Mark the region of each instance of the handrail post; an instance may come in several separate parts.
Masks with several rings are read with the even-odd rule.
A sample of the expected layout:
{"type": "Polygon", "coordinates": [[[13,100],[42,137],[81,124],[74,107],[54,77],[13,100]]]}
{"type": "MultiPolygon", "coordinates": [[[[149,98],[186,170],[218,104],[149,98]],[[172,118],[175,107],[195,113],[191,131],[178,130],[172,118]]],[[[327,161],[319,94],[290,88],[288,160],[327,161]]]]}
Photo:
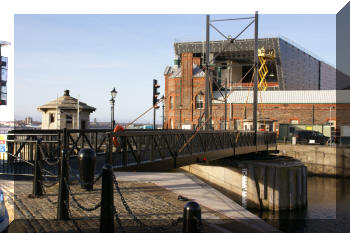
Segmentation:
{"type": "Polygon", "coordinates": [[[127,159],[128,156],[126,155],[128,155],[126,141],[127,140],[126,136],[122,136],[121,138],[120,136],[121,141],[122,155],[122,163],[123,167],[126,167],[128,162],[127,159]]]}
{"type": "Polygon", "coordinates": [[[102,169],[102,183],[101,202],[100,223],[100,233],[114,233],[114,210],[113,189],[113,170],[111,165],[109,164],[105,164],[102,169]]]}
{"type": "Polygon", "coordinates": [[[62,151],[61,162],[59,182],[58,198],[57,219],[58,220],[68,220],[69,218],[68,207],[69,209],[69,200],[68,185],[69,179],[68,181],[69,176],[68,169],[67,152],[68,154],[67,145],[67,129],[65,128],[63,132],[63,143],[64,148],[62,151]]]}
{"type": "Polygon", "coordinates": [[[112,160],[113,144],[113,133],[114,132],[108,134],[108,149],[106,158],[106,162],[107,164],[111,164],[111,166],[113,161],[112,160]]]}
{"type": "Polygon", "coordinates": [[[35,197],[40,196],[42,196],[43,192],[42,187],[42,173],[40,164],[41,162],[40,145],[41,141],[39,138],[36,143],[36,147],[35,162],[35,167],[33,185],[33,194],[35,197]]]}

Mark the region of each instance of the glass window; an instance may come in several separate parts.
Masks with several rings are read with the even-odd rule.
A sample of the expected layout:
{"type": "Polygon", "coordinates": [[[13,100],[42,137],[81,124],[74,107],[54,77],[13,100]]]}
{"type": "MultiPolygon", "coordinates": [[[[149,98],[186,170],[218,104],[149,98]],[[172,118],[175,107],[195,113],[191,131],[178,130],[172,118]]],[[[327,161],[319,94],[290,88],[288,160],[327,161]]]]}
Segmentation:
{"type": "Polygon", "coordinates": [[[2,81],[7,81],[7,69],[3,68],[1,69],[2,75],[1,77],[2,81]]]}
{"type": "Polygon", "coordinates": [[[299,120],[293,119],[294,120],[290,120],[290,124],[299,124],[299,120]]]}
{"type": "Polygon", "coordinates": [[[173,101],[173,96],[170,96],[170,109],[173,109],[174,104],[173,101]]]}
{"type": "Polygon", "coordinates": [[[68,123],[72,123],[72,116],[68,115],[66,115],[66,121],[67,125],[68,123]]]}
{"type": "Polygon", "coordinates": [[[7,69],[8,58],[6,57],[1,57],[2,64],[1,62],[2,67],[6,67],[7,69]]]}
{"type": "Polygon", "coordinates": [[[170,129],[174,129],[174,126],[173,121],[174,120],[170,119],[170,129]]]}
{"type": "Polygon", "coordinates": [[[195,97],[195,108],[198,109],[203,109],[203,95],[199,94],[195,97]]]}
{"type": "Polygon", "coordinates": [[[234,129],[236,130],[240,130],[241,128],[241,123],[239,119],[234,119],[234,129]]]}
{"type": "Polygon", "coordinates": [[[1,93],[1,99],[2,101],[6,101],[7,99],[7,94],[5,93],[1,93]]]}
{"type": "Polygon", "coordinates": [[[1,86],[1,93],[5,93],[6,95],[7,91],[7,87],[5,86],[1,86]]]}
{"type": "Polygon", "coordinates": [[[55,117],[53,113],[50,113],[49,117],[50,119],[49,118],[51,124],[52,123],[55,121],[55,117]]]}

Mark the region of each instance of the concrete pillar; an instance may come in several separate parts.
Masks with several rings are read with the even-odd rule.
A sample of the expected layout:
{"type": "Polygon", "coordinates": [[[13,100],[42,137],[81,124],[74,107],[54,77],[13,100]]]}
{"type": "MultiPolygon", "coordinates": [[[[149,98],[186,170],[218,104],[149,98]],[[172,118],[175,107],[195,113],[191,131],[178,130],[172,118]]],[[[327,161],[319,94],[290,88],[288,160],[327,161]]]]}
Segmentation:
{"type": "Polygon", "coordinates": [[[302,206],[302,167],[300,167],[296,169],[296,180],[297,178],[296,183],[297,186],[296,191],[296,208],[301,208],[302,206]]]}
{"type": "Polygon", "coordinates": [[[254,178],[256,170],[254,166],[255,165],[249,164],[248,167],[248,181],[247,190],[248,188],[247,197],[247,207],[250,208],[254,208],[259,209],[259,200],[256,189],[255,178],[254,178]]]}
{"type": "Polygon", "coordinates": [[[276,170],[275,176],[275,180],[274,199],[274,210],[277,211],[280,209],[280,195],[281,179],[281,169],[277,168],[275,168],[276,170]]]}
{"type": "Polygon", "coordinates": [[[268,209],[271,210],[275,210],[275,198],[276,194],[275,193],[276,175],[276,168],[274,167],[269,167],[268,170],[268,179],[267,183],[268,191],[267,189],[268,199],[268,209]]]}
{"type": "Polygon", "coordinates": [[[307,167],[305,166],[303,166],[301,170],[302,178],[302,204],[303,206],[307,206],[307,167]]]}
{"type": "Polygon", "coordinates": [[[279,210],[284,210],[289,209],[289,173],[288,168],[284,167],[283,167],[278,170],[280,170],[280,174],[279,179],[280,179],[279,192],[279,210]]]}
{"type": "Polygon", "coordinates": [[[289,168],[288,171],[289,191],[288,189],[289,199],[289,209],[293,209],[297,206],[295,206],[296,202],[296,175],[295,175],[296,173],[294,168],[289,168]]]}

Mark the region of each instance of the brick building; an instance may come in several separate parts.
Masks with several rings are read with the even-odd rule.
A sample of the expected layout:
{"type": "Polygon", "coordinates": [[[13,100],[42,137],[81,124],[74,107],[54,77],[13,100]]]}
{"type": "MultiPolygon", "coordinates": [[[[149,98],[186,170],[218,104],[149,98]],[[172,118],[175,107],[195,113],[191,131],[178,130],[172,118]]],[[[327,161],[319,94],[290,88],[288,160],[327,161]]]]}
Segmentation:
{"type": "MultiPolygon", "coordinates": [[[[267,50],[273,50],[276,55],[276,59],[267,62],[268,72],[267,79],[267,90],[258,93],[258,119],[273,122],[272,126],[267,128],[272,131],[278,131],[280,124],[333,124],[350,125],[350,91],[346,90],[340,91],[335,91],[336,70],[331,66],[321,61],[282,39],[278,38],[259,39],[259,48],[263,47],[267,50]],[[342,112],[341,119],[336,119],[337,110],[342,112]]],[[[252,111],[253,93],[251,92],[253,72],[249,70],[253,62],[253,40],[240,40],[233,43],[222,41],[211,42],[209,58],[212,62],[210,71],[214,81],[210,85],[210,90],[212,97],[212,124],[215,129],[225,129],[225,102],[223,96],[227,95],[226,114],[226,129],[236,130],[243,129],[249,130],[249,126],[244,128],[244,122],[252,118],[252,111]]],[[[178,129],[193,129],[205,121],[203,116],[205,101],[205,80],[203,42],[188,42],[186,43],[175,43],[175,61],[173,66],[167,66],[164,73],[165,79],[165,128],[178,129]]],[[[266,127],[262,122],[258,129],[262,130],[266,127]]]]}

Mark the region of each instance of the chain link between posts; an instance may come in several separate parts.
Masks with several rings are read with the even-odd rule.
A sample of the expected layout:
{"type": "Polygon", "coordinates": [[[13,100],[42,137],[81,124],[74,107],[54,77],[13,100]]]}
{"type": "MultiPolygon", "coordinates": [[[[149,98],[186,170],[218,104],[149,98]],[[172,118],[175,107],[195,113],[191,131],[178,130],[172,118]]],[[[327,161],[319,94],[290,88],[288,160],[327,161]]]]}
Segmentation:
{"type": "MultiPolygon", "coordinates": [[[[152,227],[145,224],[135,215],[127,203],[121,191],[117,180],[115,176],[113,174],[113,181],[118,194],[119,195],[123,205],[126,210],[132,217],[135,222],[141,227],[145,228],[149,230],[159,230],[164,231],[169,229],[170,228],[161,227],[152,227]]],[[[179,223],[183,222],[183,219],[180,217],[179,216],[176,220],[172,221],[170,229],[171,228],[176,227],[179,223]]],[[[118,214],[114,206],[114,212],[116,220],[121,227],[121,222],[119,218],[118,214]]]]}
{"type": "Polygon", "coordinates": [[[64,181],[66,185],[70,195],[72,198],[72,199],[77,206],[81,209],[85,211],[86,211],[90,212],[95,210],[99,208],[100,206],[101,208],[101,201],[94,206],[89,208],[84,206],[80,203],[79,202],[76,198],[74,193],[72,192],[66,179],[64,179],[64,181]]]}
{"type": "Polygon", "coordinates": [[[59,163],[59,159],[58,158],[56,162],[49,162],[49,160],[48,162],[49,158],[47,158],[40,143],[39,142],[39,147],[38,145],[41,154],[43,157],[43,161],[50,166],[55,166],[59,163]]]}
{"type": "Polygon", "coordinates": [[[71,210],[70,210],[69,206],[66,201],[63,201],[65,205],[69,215],[69,217],[72,221],[74,226],[75,226],[79,233],[84,233],[84,232],[80,227],[76,221],[72,216],[71,210]]]}

